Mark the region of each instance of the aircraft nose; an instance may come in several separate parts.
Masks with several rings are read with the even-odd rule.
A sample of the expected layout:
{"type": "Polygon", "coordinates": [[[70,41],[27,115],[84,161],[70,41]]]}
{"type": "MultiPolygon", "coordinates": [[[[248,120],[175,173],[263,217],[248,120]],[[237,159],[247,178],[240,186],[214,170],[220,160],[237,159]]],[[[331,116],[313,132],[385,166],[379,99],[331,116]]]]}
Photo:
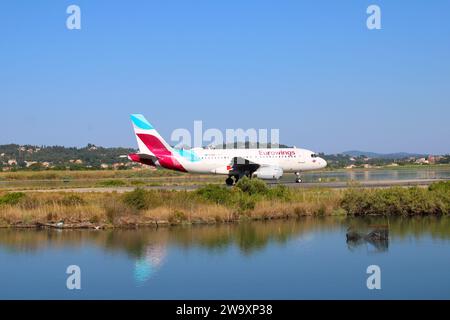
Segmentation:
{"type": "Polygon", "coordinates": [[[321,158],[320,159],[321,168],[325,168],[327,165],[327,163],[325,159],[321,158]]]}

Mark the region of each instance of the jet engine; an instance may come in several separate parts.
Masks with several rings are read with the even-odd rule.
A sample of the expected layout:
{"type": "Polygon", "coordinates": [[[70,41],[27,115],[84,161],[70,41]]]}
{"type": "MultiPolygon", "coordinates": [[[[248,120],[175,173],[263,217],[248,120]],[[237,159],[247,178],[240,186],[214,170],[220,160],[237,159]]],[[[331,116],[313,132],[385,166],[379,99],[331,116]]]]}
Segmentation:
{"type": "Polygon", "coordinates": [[[261,179],[270,180],[275,179],[277,180],[281,178],[283,174],[283,172],[282,168],[274,166],[264,166],[266,167],[261,167],[254,172],[253,175],[254,176],[261,179]]]}

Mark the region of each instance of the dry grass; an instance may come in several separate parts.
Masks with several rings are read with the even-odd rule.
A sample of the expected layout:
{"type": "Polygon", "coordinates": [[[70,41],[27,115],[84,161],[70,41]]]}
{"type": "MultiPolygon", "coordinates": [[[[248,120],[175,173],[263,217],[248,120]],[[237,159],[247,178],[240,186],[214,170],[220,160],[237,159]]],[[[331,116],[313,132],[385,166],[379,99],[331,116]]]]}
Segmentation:
{"type": "Polygon", "coordinates": [[[111,187],[118,187],[122,186],[135,187],[141,186],[180,185],[185,185],[215,183],[223,183],[223,177],[206,175],[180,173],[163,169],[154,170],[146,169],[141,170],[115,170],[69,171],[59,171],[53,170],[33,172],[29,171],[9,172],[0,172],[0,190],[36,190],[49,189],[80,188],[111,187]]]}
{"type": "Polygon", "coordinates": [[[0,226],[37,226],[41,224],[55,224],[62,221],[66,227],[116,227],[162,224],[186,224],[228,222],[251,219],[258,220],[293,218],[304,216],[323,216],[353,214],[388,214],[392,212],[396,214],[450,214],[450,184],[437,184],[430,186],[429,190],[413,188],[394,188],[379,190],[365,190],[354,189],[344,190],[318,189],[263,189],[255,193],[247,193],[236,187],[231,189],[218,186],[207,186],[195,192],[139,189],[124,194],[95,192],[82,194],[61,192],[57,193],[32,193],[22,194],[0,193],[0,226]]]}
{"type": "Polygon", "coordinates": [[[164,224],[184,224],[229,222],[241,219],[273,219],[309,215],[332,214],[338,205],[339,199],[337,192],[327,192],[320,190],[295,192],[292,200],[256,198],[254,208],[243,211],[231,205],[221,204],[206,200],[193,193],[181,191],[156,191],[146,191],[141,195],[134,192],[127,195],[115,193],[85,193],[81,194],[64,192],[54,193],[27,193],[23,199],[17,204],[11,205],[0,205],[0,226],[35,226],[41,224],[53,224],[63,221],[65,225],[91,224],[93,226],[109,227],[118,226],[145,225],[157,223],[164,224]],[[140,201],[145,201],[145,207],[140,201]]]}
{"type": "Polygon", "coordinates": [[[188,223],[206,223],[229,222],[236,218],[232,210],[226,207],[215,204],[196,204],[198,205],[193,205],[188,208],[164,207],[166,206],[149,209],[143,212],[144,217],[157,221],[163,221],[171,224],[188,223]]]}
{"type": "Polygon", "coordinates": [[[338,190],[318,189],[316,190],[297,190],[292,193],[291,200],[287,201],[281,200],[265,200],[257,202],[254,210],[250,213],[253,218],[273,219],[306,216],[315,216],[332,215],[342,213],[339,209],[340,207],[341,196],[342,192],[338,190]]]}
{"type": "Polygon", "coordinates": [[[223,177],[197,174],[192,174],[184,173],[163,169],[152,170],[152,169],[145,168],[140,170],[97,170],[75,171],[61,171],[55,170],[35,171],[0,172],[0,181],[19,182],[26,182],[30,183],[34,181],[40,182],[45,181],[93,181],[94,183],[109,182],[113,180],[125,182],[129,182],[129,184],[139,184],[141,180],[152,181],[159,181],[163,178],[171,182],[178,182],[197,180],[200,182],[205,181],[223,181],[223,177]]]}
{"type": "Polygon", "coordinates": [[[75,171],[65,170],[67,171],[60,170],[32,171],[2,172],[0,172],[0,180],[50,180],[73,179],[105,179],[128,178],[140,178],[176,176],[182,176],[186,174],[176,172],[162,169],[158,170],[143,169],[141,170],[95,170],[75,171]]]}

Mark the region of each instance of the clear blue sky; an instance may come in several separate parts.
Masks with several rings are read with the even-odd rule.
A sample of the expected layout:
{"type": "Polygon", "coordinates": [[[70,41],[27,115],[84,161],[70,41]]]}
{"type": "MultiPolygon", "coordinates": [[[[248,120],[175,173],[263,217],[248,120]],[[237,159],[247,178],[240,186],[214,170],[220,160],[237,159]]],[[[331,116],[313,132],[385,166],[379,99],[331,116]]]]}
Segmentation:
{"type": "Polygon", "coordinates": [[[107,146],[136,146],[129,118],[129,113],[143,113],[166,139],[175,128],[192,128],[194,120],[203,120],[205,128],[280,128],[281,142],[330,153],[354,149],[381,152],[399,152],[450,153],[450,1],[437,1],[289,0],[274,1],[258,0],[151,0],[147,1],[63,0],[44,1],[4,0],[0,12],[0,144],[7,143],[82,146],[91,143],[107,146]],[[371,31],[366,28],[366,7],[377,3],[382,9],[382,30],[371,31]],[[82,13],[82,29],[70,31],[66,27],[66,7],[71,4],[80,5],[82,13]]]}

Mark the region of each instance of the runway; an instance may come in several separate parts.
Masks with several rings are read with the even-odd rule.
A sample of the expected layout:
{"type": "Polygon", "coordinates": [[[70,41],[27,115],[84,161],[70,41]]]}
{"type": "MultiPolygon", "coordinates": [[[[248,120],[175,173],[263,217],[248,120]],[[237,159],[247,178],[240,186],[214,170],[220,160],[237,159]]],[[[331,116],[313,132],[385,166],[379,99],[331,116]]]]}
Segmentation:
{"type": "MultiPolygon", "coordinates": [[[[450,181],[447,179],[403,179],[401,180],[379,180],[354,182],[350,181],[330,182],[313,182],[299,183],[282,181],[280,182],[269,182],[268,186],[284,185],[290,188],[302,188],[306,189],[311,188],[319,188],[340,189],[352,187],[361,188],[384,188],[396,186],[404,187],[413,186],[427,186],[434,182],[443,181],[450,181]]],[[[59,188],[55,189],[13,190],[17,192],[72,192],[76,193],[99,192],[110,193],[114,192],[121,193],[132,191],[136,187],[90,187],[88,188],[59,188]]],[[[195,185],[177,186],[152,186],[142,187],[143,189],[152,190],[165,190],[188,191],[193,191],[204,185],[195,185]]]]}

